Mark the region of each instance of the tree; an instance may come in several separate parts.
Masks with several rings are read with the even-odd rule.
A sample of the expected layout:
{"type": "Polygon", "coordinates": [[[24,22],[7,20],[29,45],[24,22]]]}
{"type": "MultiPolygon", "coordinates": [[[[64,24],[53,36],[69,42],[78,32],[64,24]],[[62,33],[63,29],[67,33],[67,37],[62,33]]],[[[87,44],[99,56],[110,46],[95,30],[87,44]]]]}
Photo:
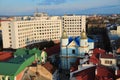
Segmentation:
{"type": "Polygon", "coordinates": [[[23,55],[27,54],[26,49],[24,48],[20,48],[19,50],[18,48],[14,54],[14,56],[19,56],[23,57],[23,55]]]}

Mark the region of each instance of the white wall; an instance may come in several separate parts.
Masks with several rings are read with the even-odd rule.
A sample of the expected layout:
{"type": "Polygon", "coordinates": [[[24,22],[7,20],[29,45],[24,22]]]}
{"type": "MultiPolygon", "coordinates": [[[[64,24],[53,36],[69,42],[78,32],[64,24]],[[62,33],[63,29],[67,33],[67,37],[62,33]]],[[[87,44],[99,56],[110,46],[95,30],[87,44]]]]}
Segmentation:
{"type": "Polygon", "coordinates": [[[110,66],[115,65],[117,64],[116,59],[110,59],[100,58],[101,64],[106,66],[110,66]],[[106,64],[105,61],[112,61],[112,64],[106,64]]]}
{"type": "Polygon", "coordinates": [[[35,43],[40,42],[44,40],[60,40],[61,35],[62,25],[61,19],[58,18],[60,17],[54,17],[50,19],[45,18],[47,19],[33,20],[24,20],[26,21],[22,20],[16,21],[17,20],[12,21],[4,22],[2,24],[3,29],[2,27],[3,37],[3,48],[10,48],[10,44],[11,46],[11,48],[18,49],[16,48],[26,47],[24,46],[29,45],[35,43]],[[10,28],[11,30],[11,32],[7,32],[9,31],[10,28]],[[11,40],[8,38],[11,37],[11,40]],[[9,29],[9,25],[11,26],[9,29]],[[8,34],[10,33],[11,35],[8,34]],[[11,41],[12,43],[9,42],[11,41]]]}
{"type": "Polygon", "coordinates": [[[86,30],[86,18],[87,17],[83,16],[78,15],[80,16],[77,15],[73,15],[69,16],[68,14],[68,16],[66,15],[64,16],[62,16],[62,18],[63,26],[69,37],[70,36],[80,36],[81,31],[83,31],[83,29],[86,30]]]}
{"type": "Polygon", "coordinates": [[[4,21],[6,22],[1,22],[2,31],[2,35],[3,45],[4,48],[10,48],[10,40],[9,37],[10,39],[9,35],[10,31],[9,33],[9,28],[10,22],[8,21],[4,21]]]}

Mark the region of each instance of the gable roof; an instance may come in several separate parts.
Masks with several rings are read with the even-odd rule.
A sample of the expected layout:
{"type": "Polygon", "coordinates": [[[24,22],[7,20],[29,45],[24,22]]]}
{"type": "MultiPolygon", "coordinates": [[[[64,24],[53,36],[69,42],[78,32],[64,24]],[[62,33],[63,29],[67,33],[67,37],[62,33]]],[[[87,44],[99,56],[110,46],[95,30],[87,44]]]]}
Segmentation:
{"type": "Polygon", "coordinates": [[[92,66],[90,67],[89,67],[80,71],[77,72],[73,74],[73,77],[77,78],[75,79],[78,80],[90,80],[88,79],[94,80],[95,78],[95,72],[96,66],[92,66]]]}
{"type": "Polygon", "coordinates": [[[67,45],[68,46],[80,46],[79,43],[79,37],[74,37],[76,38],[70,37],[68,39],[69,41],[67,45]]]}
{"type": "MultiPolygon", "coordinates": [[[[23,61],[21,62],[18,61],[18,63],[15,62],[18,60],[14,60],[6,62],[0,62],[0,75],[5,75],[14,76],[18,74],[28,66],[31,65],[34,60],[34,55],[30,55],[28,56],[23,58],[23,61]],[[26,60],[25,61],[25,59],[26,59],[26,60]]],[[[17,58],[16,57],[16,59],[17,59],[17,58]]]]}
{"type": "MultiPolygon", "coordinates": [[[[80,41],[81,37],[79,36],[78,36],[74,38],[73,37],[69,37],[68,40],[69,41],[68,44],[69,46],[72,41],[74,41],[78,47],[79,45],[80,47],[80,41]]],[[[95,41],[94,40],[90,38],[88,38],[88,42],[90,43],[95,41]]]]}
{"type": "Polygon", "coordinates": [[[100,58],[111,59],[117,59],[115,58],[117,57],[112,54],[102,54],[100,58]]]}
{"type": "Polygon", "coordinates": [[[75,41],[74,39],[73,41],[66,46],[71,47],[73,47],[78,46],[76,42],[75,41]]]}

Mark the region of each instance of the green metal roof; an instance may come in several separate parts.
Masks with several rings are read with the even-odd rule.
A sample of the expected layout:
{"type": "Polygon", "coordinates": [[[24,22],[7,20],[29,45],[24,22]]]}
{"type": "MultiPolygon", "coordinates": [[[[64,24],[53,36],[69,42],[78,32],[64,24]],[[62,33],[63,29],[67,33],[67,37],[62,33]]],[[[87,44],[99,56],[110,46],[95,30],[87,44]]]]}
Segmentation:
{"type": "Polygon", "coordinates": [[[0,62],[0,75],[14,75],[20,66],[20,64],[16,64],[10,63],[0,62]]]}
{"type": "Polygon", "coordinates": [[[36,52],[39,57],[41,53],[41,51],[39,49],[35,48],[34,48],[31,50],[23,48],[24,49],[20,48],[22,49],[18,49],[14,54],[15,55],[18,57],[12,58],[8,61],[6,62],[0,62],[0,75],[5,75],[14,76],[18,74],[28,66],[32,64],[32,63],[35,59],[35,55],[34,55],[36,52]]]}
{"type": "Polygon", "coordinates": [[[23,57],[19,56],[14,58],[8,59],[10,60],[6,62],[13,63],[20,64],[24,62],[25,60],[31,56],[33,55],[26,55],[28,54],[24,55],[23,57]]]}
{"type": "MultiPolygon", "coordinates": [[[[34,60],[34,55],[29,56],[28,58],[26,58],[27,59],[20,63],[14,63],[14,62],[10,62],[8,61],[8,62],[0,62],[0,75],[9,75],[9,76],[14,76],[20,73],[21,71],[24,70],[27,66],[31,65],[34,60]]],[[[24,59],[25,59],[25,58],[24,59]]]]}

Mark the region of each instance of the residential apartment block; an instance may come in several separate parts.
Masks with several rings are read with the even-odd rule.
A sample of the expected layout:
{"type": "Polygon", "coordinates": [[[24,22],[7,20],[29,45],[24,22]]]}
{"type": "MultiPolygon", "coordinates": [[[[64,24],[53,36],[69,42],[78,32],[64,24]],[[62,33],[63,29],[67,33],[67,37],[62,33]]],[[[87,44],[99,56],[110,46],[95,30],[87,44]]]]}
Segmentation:
{"type": "Polygon", "coordinates": [[[33,19],[28,20],[27,18],[23,19],[20,19],[20,17],[15,19],[16,20],[10,21],[6,21],[2,22],[2,28],[3,44],[3,48],[11,48],[15,49],[19,48],[24,47],[31,44],[40,42],[44,40],[59,40],[61,36],[61,19],[57,16],[53,16],[55,17],[36,17],[33,19]]]}
{"type": "Polygon", "coordinates": [[[74,16],[76,15],[70,16],[61,16],[63,17],[57,16],[49,16],[45,13],[35,13],[34,16],[15,17],[12,20],[8,21],[2,21],[1,24],[2,29],[3,43],[3,48],[11,48],[15,49],[24,47],[28,45],[40,42],[46,40],[60,41],[62,30],[63,32],[62,28],[64,28],[69,36],[79,36],[82,30],[85,30],[85,25],[86,21],[85,16],[74,16]]]}
{"type": "Polygon", "coordinates": [[[63,18],[62,19],[63,27],[67,33],[68,36],[74,36],[72,37],[80,36],[80,33],[84,30],[86,30],[86,17],[85,16],[75,15],[65,15],[61,17],[63,18]]]}

